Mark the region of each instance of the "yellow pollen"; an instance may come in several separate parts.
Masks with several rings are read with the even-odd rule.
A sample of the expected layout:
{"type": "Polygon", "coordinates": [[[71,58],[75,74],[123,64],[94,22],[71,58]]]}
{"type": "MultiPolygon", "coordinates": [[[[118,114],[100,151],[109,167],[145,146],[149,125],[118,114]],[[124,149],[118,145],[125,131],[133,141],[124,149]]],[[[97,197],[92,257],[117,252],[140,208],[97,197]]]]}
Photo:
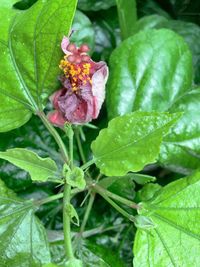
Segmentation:
{"type": "Polygon", "coordinates": [[[64,56],[64,60],[63,58],[60,62],[59,68],[63,70],[65,77],[68,78],[71,83],[72,89],[72,91],[76,91],[80,89],[81,84],[85,85],[89,82],[91,85],[92,83],[92,81],[90,75],[91,71],[91,67],[92,67],[90,63],[78,64],[71,63],[67,60],[67,56],[64,56]]]}

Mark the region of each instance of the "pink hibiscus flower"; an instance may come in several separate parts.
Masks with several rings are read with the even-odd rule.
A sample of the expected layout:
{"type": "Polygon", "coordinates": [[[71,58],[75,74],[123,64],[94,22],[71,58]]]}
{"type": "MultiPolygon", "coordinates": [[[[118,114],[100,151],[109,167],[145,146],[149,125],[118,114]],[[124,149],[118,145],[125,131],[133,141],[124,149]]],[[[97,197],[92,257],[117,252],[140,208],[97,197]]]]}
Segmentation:
{"type": "Polygon", "coordinates": [[[55,110],[48,114],[48,118],[51,123],[57,126],[62,127],[67,122],[74,124],[82,124],[87,123],[98,117],[101,107],[105,98],[105,86],[108,76],[108,68],[105,62],[94,62],[87,53],[89,51],[89,47],[84,44],[79,48],[74,44],[70,43],[69,38],[64,37],[61,44],[61,47],[65,55],[63,60],[61,60],[60,67],[64,73],[60,78],[62,84],[62,88],[54,93],[50,98],[51,101],[55,110]]]}

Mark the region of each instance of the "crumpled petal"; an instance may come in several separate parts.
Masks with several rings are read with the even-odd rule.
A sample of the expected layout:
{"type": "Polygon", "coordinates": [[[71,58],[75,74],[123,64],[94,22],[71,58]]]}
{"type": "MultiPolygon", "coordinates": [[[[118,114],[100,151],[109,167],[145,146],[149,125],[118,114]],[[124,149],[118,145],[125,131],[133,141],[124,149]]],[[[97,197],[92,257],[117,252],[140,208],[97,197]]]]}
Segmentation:
{"type": "Polygon", "coordinates": [[[64,36],[62,40],[61,45],[62,51],[67,55],[72,53],[68,51],[67,48],[70,42],[68,37],[64,36]]]}
{"type": "Polygon", "coordinates": [[[50,122],[55,125],[59,127],[61,127],[65,124],[66,120],[63,116],[62,114],[59,110],[55,110],[55,111],[48,113],[48,116],[47,117],[50,122]]]}
{"type": "Polygon", "coordinates": [[[93,117],[93,119],[97,118],[99,114],[100,110],[105,98],[105,87],[108,77],[108,68],[105,63],[101,62],[100,61],[99,65],[103,65],[93,74],[92,79],[92,93],[95,98],[95,105],[96,103],[95,111],[93,117]]]}
{"type": "Polygon", "coordinates": [[[62,127],[66,122],[76,124],[82,124],[87,123],[98,117],[102,105],[105,98],[105,87],[108,77],[108,68],[105,62],[95,62],[87,55],[88,45],[82,45],[79,49],[75,44],[71,44],[68,37],[64,36],[61,45],[61,47],[66,56],[61,61],[60,68],[63,70],[64,74],[59,78],[62,84],[63,88],[55,92],[50,98],[52,104],[55,110],[48,115],[49,121],[56,126],[62,127]]]}

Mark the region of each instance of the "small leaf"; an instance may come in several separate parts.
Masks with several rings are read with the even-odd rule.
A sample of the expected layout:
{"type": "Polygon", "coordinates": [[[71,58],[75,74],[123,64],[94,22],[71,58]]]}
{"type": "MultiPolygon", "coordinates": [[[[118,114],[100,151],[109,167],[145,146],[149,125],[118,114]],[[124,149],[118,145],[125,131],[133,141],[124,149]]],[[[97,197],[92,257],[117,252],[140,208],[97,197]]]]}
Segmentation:
{"type": "Polygon", "coordinates": [[[134,223],[136,227],[144,230],[148,230],[156,227],[156,226],[151,219],[145,216],[140,215],[136,215],[135,218],[135,219],[134,223]]]}
{"type": "Polygon", "coordinates": [[[35,153],[29,150],[20,148],[15,148],[13,149],[9,149],[5,152],[0,152],[0,158],[7,160],[18,167],[23,169],[30,173],[32,181],[36,181],[45,182],[49,178],[55,177],[57,173],[58,170],[55,162],[50,158],[42,158],[40,157],[35,153]]]}
{"type": "Polygon", "coordinates": [[[91,147],[94,155],[94,159],[95,163],[102,173],[108,176],[122,176],[131,171],[140,171],[147,164],[155,162],[159,152],[161,142],[164,135],[166,135],[170,128],[179,118],[181,114],[174,114],[158,113],[154,112],[150,113],[146,112],[134,112],[114,119],[109,122],[108,128],[101,130],[99,135],[96,140],[92,143],[91,147]]]}
{"type": "Polygon", "coordinates": [[[63,171],[66,178],[67,183],[73,187],[76,187],[82,190],[83,189],[85,188],[86,184],[86,182],[84,178],[84,173],[82,169],[78,167],[74,167],[71,171],[67,166],[68,165],[64,165],[64,169],[63,171]]]}
{"type": "Polygon", "coordinates": [[[164,187],[149,200],[141,204],[140,215],[150,218],[157,227],[148,231],[141,230],[137,230],[136,237],[134,244],[134,267],[140,267],[153,266],[157,267],[164,266],[198,266],[200,261],[200,256],[199,252],[200,248],[200,225],[198,219],[200,216],[200,172],[197,172],[190,177],[183,178],[171,183],[164,187]]]}
{"type": "Polygon", "coordinates": [[[77,226],[81,225],[79,223],[79,217],[74,207],[72,206],[74,205],[68,204],[70,205],[66,206],[66,210],[70,217],[71,218],[71,222],[77,226]],[[74,219],[75,217],[75,221],[74,219]]]}

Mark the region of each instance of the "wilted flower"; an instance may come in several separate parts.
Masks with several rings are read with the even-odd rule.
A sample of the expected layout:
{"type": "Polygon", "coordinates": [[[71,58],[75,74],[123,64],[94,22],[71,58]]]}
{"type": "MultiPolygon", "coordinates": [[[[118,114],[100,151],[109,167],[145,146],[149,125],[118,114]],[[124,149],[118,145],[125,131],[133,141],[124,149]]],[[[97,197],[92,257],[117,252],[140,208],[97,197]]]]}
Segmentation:
{"type": "Polygon", "coordinates": [[[81,45],[79,49],[75,44],[69,42],[69,38],[64,37],[61,44],[61,48],[65,54],[64,59],[60,63],[60,67],[64,73],[60,78],[60,80],[63,86],[60,90],[56,91],[50,98],[55,110],[48,114],[49,121],[55,125],[59,126],[63,126],[65,122],[76,124],[81,124],[89,122],[93,119],[97,118],[101,107],[105,97],[105,86],[108,75],[108,69],[105,62],[93,62],[87,52],[89,51],[89,47],[85,44],[81,45]]]}

